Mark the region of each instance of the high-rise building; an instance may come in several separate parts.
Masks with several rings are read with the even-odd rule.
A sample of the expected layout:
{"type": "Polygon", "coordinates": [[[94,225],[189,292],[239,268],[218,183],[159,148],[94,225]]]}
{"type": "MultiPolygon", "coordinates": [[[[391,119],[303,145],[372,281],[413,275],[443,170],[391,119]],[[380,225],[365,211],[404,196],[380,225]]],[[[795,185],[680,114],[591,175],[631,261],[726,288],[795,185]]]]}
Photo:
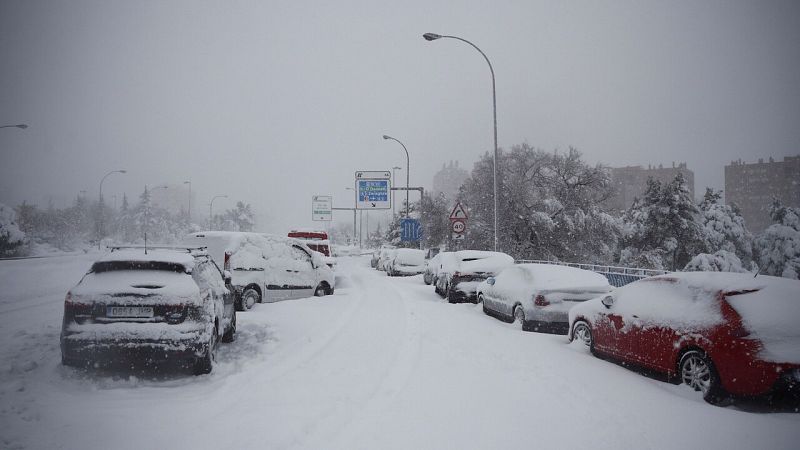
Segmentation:
{"type": "Polygon", "coordinates": [[[450,160],[449,165],[443,164],[441,170],[434,175],[433,180],[433,194],[444,193],[448,199],[455,199],[463,182],[470,176],[466,170],[459,168],[459,162],[450,160]]]}
{"type": "Polygon", "coordinates": [[[672,167],[652,166],[645,168],[641,166],[630,166],[610,169],[613,189],[613,195],[604,203],[610,211],[622,211],[630,208],[635,198],[641,198],[646,190],[648,178],[652,178],[666,184],[674,180],[678,173],[683,174],[692,197],[694,200],[694,172],[688,169],[685,162],[680,163],[676,166],[673,161],[672,167]]]}
{"type": "Polygon", "coordinates": [[[772,223],[768,213],[774,197],[787,206],[800,207],[800,156],[784,157],[783,161],[776,161],[771,157],[766,163],[762,158],[756,163],[745,163],[740,160],[734,161],[729,165],[725,166],[725,200],[727,204],[736,204],[739,208],[749,230],[754,233],[760,233],[772,223]]]}

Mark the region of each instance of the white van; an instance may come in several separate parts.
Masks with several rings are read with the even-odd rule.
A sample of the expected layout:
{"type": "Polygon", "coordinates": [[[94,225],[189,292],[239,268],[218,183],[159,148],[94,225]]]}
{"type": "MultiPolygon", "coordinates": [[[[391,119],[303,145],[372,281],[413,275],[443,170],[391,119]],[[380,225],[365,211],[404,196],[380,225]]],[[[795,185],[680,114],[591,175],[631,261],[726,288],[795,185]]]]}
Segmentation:
{"type": "Polygon", "coordinates": [[[334,294],[334,274],[318,253],[312,251],[303,243],[291,238],[266,234],[241,232],[206,231],[188,234],[183,241],[184,245],[207,247],[210,255],[220,266],[231,272],[231,283],[236,292],[237,306],[240,310],[250,309],[255,303],[280,301],[290,299],[334,294]]]}

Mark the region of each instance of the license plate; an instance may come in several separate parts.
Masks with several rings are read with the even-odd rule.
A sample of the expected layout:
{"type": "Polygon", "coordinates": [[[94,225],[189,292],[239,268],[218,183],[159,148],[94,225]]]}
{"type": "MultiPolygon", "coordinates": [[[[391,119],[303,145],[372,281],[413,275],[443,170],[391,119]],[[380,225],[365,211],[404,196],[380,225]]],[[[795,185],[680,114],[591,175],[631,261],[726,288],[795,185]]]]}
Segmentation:
{"type": "Polygon", "coordinates": [[[120,318],[153,318],[153,307],[134,306],[128,307],[122,307],[116,306],[107,308],[107,317],[120,318]]]}

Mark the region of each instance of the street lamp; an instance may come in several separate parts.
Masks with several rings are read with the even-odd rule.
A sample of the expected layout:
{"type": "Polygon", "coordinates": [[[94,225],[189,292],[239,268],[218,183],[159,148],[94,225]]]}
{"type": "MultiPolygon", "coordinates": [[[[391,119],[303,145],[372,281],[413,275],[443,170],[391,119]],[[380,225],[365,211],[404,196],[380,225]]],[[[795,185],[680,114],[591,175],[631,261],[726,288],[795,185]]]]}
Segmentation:
{"type": "Polygon", "coordinates": [[[6,125],[0,126],[0,128],[15,128],[24,129],[28,128],[28,125],[24,124],[18,124],[16,125],[6,125]]]}
{"type": "MultiPolygon", "coordinates": [[[[395,187],[395,171],[398,170],[402,170],[401,167],[395,166],[393,167],[392,168],[392,187],[395,187]]],[[[392,201],[393,219],[396,214],[395,211],[395,192],[393,191],[391,195],[392,195],[392,201]]]]}
{"type": "Polygon", "coordinates": [[[183,184],[187,184],[189,185],[189,189],[188,208],[188,217],[190,225],[191,223],[191,181],[184,181],[183,184]]]}
{"type": "Polygon", "coordinates": [[[217,195],[212,198],[210,202],[209,209],[209,228],[211,228],[213,219],[212,210],[213,212],[213,203],[215,199],[220,198],[228,198],[228,196],[226,195],[217,195]]]}
{"type": "Polygon", "coordinates": [[[467,43],[479,52],[484,58],[489,66],[491,74],[492,80],[493,108],[494,142],[493,169],[494,217],[494,250],[498,251],[498,224],[497,226],[498,216],[497,171],[497,158],[498,154],[497,133],[496,95],[495,80],[495,75],[491,63],[485,53],[473,43],[465,39],[456,36],[440,35],[433,33],[424,33],[423,38],[427,41],[433,41],[442,38],[449,38],[458,40],[467,43]]]}
{"type": "MultiPolygon", "coordinates": [[[[125,170],[114,170],[109,172],[101,179],[99,187],[99,201],[98,205],[99,213],[98,238],[98,250],[102,249],[101,248],[101,242],[104,234],[103,232],[104,218],[102,189],[103,183],[108,176],[115,173],[119,173],[124,174],[128,172],[125,170]]],[[[25,124],[24,127],[28,127],[25,124]]]]}
{"type": "Polygon", "coordinates": [[[407,180],[406,185],[406,218],[409,218],[409,180],[410,164],[409,155],[406,146],[402,142],[395,138],[387,135],[383,135],[383,140],[393,140],[399,143],[403,148],[406,154],[407,160],[407,172],[406,176],[407,180]]]}

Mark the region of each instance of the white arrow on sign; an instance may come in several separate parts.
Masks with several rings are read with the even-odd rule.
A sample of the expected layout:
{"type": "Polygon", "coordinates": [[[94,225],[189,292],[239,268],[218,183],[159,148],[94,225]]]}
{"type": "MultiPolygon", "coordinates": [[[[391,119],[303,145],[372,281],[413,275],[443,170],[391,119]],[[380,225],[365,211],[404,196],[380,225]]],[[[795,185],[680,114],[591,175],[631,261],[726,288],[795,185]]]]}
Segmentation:
{"type": "Polygon", "coordinates": [[[450,215],[448,219],[455,220],[467,220],[468,216],[465,209],[461,203],[457,202],[450,215]]]}

